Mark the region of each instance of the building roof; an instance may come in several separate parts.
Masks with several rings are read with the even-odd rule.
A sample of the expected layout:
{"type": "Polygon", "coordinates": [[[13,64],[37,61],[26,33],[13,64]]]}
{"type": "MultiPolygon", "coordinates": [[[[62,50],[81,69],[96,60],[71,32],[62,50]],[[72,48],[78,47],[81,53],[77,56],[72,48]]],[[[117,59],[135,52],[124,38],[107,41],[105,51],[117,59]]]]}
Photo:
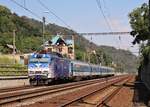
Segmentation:
{"type": "Polygon", "coordinates": [[[66,44],[65,40],[60,36],[58,35],[54,37],[53,37],[51,41],[53,43],[50,45],[58,45],[56,44],[60,42],[60,41],[64,43],[65,44],[66,44]]]}
{"type": "Polygon", "coordinates": [[[52,45],[57,45],[61,42],[62,44],[62,42],[66,45],[72,45],[73,44],[73,40],[65,40],[59,35],[55,36],[53,36],[51,40],[45,42],[44,44],[45,46],[52,45]]]}

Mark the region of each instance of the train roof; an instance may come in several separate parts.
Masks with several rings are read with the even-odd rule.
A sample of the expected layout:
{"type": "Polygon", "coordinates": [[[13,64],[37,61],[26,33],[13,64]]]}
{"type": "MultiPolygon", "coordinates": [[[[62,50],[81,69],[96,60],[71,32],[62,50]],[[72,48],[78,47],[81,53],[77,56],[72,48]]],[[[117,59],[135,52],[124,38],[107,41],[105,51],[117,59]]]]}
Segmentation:
{"type": "Polygon", "coordinates": [[[51,57],[47,54],[40,54],[34,53],[30,55],[30,58],[42,58],[43,57],[47,58],[51,57]]]}
{"type": "Polygon", "coordinates": [[[74,60],[70,60],[72,63],[84,65],[88,65],[90,64],[85,62],[74,60]]]}
{"type": "Polygon", "coordinates": [[[29,56],[32,57],[39,57],[37,56],[41,57],[39,56],[44,57],[50,57],[50,56],[63,58],[63,56],[61,54],[54,52],[50,53],[33,53],[29,56]]]}
{"type": "Polygon", "coordinates": [[[115,69],[107,66],[102,66],[94,64],[84,62],[76,60],[72,60],[70,61],[76,64],[82,64],[87,65],[98,66],[96,67],[100,66],[101,68],[108,69],[115,69]]]}

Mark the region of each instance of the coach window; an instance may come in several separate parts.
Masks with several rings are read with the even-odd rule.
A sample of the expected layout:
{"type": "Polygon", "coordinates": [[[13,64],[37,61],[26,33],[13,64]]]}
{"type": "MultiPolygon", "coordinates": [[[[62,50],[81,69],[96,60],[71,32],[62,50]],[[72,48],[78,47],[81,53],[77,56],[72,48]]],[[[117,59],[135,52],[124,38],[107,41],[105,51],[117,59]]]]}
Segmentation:
{"type": "Polygon", "coordinates": [[[68,53],[73,53],[73,48],[71,47],[68,48],[68,53]]]}
{"type": "Polygon", "coordinates": [[[52,48],[48,48],[48,52],[52,52],[52,48]]]}
{"type": "Polygon", "coordinates": [[[62,48],[59,48],[59,52],[62,52],[62,48]]]}

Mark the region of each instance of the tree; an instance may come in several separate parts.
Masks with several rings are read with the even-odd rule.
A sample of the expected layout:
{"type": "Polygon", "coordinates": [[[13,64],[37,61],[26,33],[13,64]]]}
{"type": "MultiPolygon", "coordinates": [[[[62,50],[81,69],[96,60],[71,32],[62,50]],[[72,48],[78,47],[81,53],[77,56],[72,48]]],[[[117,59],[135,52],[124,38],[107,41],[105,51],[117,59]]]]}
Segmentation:
{"type": "Polygon", "coordinates": [[[130,22],[131,26],[133,30],[131,33],[131,35],[135,38],[133,42],[133,44],[138,44],[142,41],[145,41],[150,39],[149,25],[149,21],[148,16],[149,15],[148,6],[145,2],[141,7],[135,9],[129,14],[130,22]]]}

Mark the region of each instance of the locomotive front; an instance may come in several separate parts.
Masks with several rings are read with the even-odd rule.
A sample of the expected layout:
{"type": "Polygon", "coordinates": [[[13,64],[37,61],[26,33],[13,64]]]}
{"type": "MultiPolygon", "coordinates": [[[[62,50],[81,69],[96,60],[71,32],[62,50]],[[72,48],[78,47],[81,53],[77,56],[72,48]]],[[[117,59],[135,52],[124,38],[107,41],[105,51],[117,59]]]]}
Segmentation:
{"type": "Polygon", "coordinates": [[[28,74],[29,80],[31,85],[37,85],[43,83],[44,83],[44,84],[48,82],[48,78],[51,76],[52,72],[49,71],[51,71],[50,68],[51,59],[50,55],[46,54],[34,54],[29,57],[28,70],[28,74]]]}

